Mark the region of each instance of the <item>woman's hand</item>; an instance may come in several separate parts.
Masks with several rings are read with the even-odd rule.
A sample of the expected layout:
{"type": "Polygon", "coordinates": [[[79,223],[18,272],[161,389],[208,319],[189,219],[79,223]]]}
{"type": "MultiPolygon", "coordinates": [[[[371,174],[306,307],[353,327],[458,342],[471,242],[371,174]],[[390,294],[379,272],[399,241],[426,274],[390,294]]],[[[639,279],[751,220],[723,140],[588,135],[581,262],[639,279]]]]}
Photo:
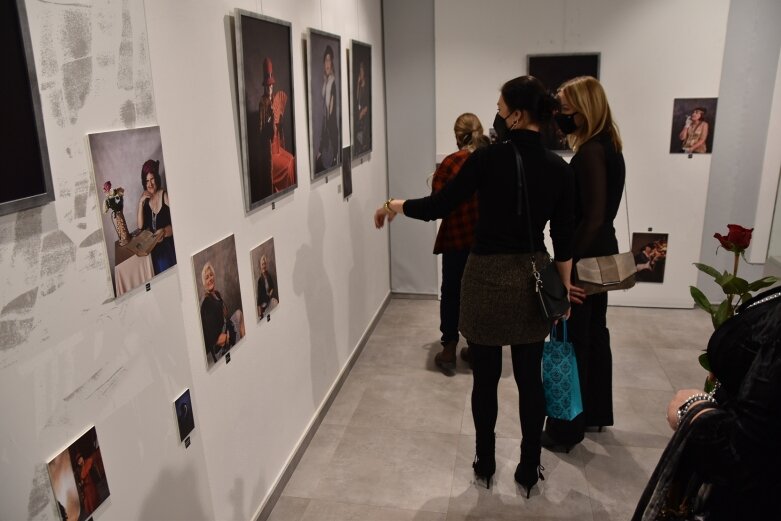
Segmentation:
{"type": "Polygon", "coordinates": [[[569,292],[569,299],[571,303],[576,304],[581,304],[585,301],[586,297],[586,293],[584,289],[576,285],[570,284],[568,288],[569,292]]]}
{"type": "Polygon", "coordinates": [[[386,217],[389,223],[395,218],[397,212],[388,212],[385,207],[385,205],[378,207],[375,213],[374,218],[375,228],[379,229],[383,228],[386,217]]]}
{"type": "Polygon", "coordinates": [[[683,404],[687,400],[694,395],[702,392],[702,390],[694,389],[682,389],[677,392],[668,405],[667,412],[667,420],[669,425],[673,430],[677,429],[679,423],[677,414],[678,410],[683,404]]]}

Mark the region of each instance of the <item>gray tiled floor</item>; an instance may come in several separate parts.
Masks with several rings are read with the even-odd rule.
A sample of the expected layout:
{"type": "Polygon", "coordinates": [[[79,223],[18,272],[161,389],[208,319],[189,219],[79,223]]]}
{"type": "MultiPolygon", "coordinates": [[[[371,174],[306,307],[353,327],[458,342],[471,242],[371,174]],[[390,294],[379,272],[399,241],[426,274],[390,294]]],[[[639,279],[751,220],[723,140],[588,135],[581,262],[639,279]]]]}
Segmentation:
{"type": "Polygon", "coordinates": [[[698,350],[703,349],[712,331],[709,317],[700,311],[609,307],[608,317],[613,349],[615,426],[601,433],[588,433],[585,441],[566,455],[543,450],[542,461],[546,477],[526,500],[512,478],[519,457],[520,429],[518,422],[517,391],[512,376],[508,349],[499,388],[500,410],[497,425],[497,470],[491,490],[475,483],[471,466],[474,448],[474,431],[469,403],[471,373],[461,361],[454,377],[446,377],[435,368],[432,357],[439,350],[438,301],[394,299],[389,305],[270,516],[270,521],[349,520],[405,521],[528,520],[624,520],[630,517],[637,499],[670,436],[663,411],[675,388],[700,386],[705,375],[696,360],[698,350]]]}

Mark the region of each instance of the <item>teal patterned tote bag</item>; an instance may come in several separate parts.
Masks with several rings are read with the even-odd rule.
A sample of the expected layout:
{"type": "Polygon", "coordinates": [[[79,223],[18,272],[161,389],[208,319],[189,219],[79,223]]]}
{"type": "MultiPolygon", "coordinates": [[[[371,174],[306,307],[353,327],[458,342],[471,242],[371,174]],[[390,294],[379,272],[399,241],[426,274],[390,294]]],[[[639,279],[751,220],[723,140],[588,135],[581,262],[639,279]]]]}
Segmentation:
{"type": "Polygon", "coordinates": [[[563,321],[563,339],[556,339],[556,327],[552,329],[549,341],[545,342],[544,347],[542,365],[544,391],[546,402],[546,412],[549,417],[570,421],[583,411],[576,357],[573,345],[567,341],[567,322],[563,321]]]}

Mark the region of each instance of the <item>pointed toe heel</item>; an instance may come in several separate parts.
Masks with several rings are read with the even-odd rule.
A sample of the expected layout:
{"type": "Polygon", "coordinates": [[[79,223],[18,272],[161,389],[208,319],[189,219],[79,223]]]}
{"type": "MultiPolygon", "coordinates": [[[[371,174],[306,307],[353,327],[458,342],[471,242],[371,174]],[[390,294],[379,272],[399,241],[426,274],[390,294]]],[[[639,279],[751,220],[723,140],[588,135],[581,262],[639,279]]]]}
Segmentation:
{"type": "Polygon", "coordinates": [[[525,465],[524,462],[520,462],[517,467],[514,476],[516,482],[526,490],[526,499],[530,498],[531,491],[540,479],[544,482],[545,478],[542,472],[545,468],[541,464],[525,465]]]}
{"type": "Polygon", "coordinates": [[[495,472],[496,467],[495,458],[480,458],[476,455],[472,465],[476,479],[485,480],[486,488],[490,489],[492,478],[495,472]]]}

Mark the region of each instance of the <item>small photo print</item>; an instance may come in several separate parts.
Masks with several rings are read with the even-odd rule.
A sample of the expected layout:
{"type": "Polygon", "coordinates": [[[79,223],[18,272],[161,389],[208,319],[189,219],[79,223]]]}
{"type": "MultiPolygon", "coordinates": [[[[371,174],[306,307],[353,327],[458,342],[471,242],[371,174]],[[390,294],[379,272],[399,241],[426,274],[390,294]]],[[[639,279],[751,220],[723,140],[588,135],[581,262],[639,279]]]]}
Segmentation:
{"type": "Polygon", "coordinates": [[[48,462],[48,470],[57,505],[57,509],[63,521],[83,521],[89,518],[104,501],[108,498],[110,494],[95,427],[94,426],[64,450],[48,462]]]}
{"type": "Polygon", "coordinates": [[[712,152],[717,108],[717,98],[683,98],[674,100],[670,146],[670,153],[695,154],[708,154],[712,152]]]}
{"type": "Polygon", "coordinates": [[[351,160],[351,146],[343,147],[342,156],[343,195],[344,199],[346,199],[351,195],[353,190],[352,181],[352,174],[351,169],[352,165],[351,160]]]}
{"type": "Polygon", "coordinates": [[[257,320],[265,319],[279,304],[279,295],[277,283],[277,275],[274,242],[272,237],[252,250],[250,253],[253,277],[256,282],[256,302],[257,320]]]}
{"type": "Polygon", "coordinates": [[[235,345],[245,336],[245,328],[239,281],[235,242],[234,236],[232,235],[195,254],[192,258],[200,307],[201,322],[208,367],[220,360],[235,345]]]}
{"type": "Polygon", "coordinates": [[[663,283],[664,279],[665,265],[667,253],[668,234],[658,233],[633,233],[631,250],[634,257],[637,269],[636,282],[663,283]]]}
{"type": "Polygon", "coordinates": [[[194,430],[194,415],[190,395],[190,391],[188,388],[174,403],[181,442],[194,430]]]}

